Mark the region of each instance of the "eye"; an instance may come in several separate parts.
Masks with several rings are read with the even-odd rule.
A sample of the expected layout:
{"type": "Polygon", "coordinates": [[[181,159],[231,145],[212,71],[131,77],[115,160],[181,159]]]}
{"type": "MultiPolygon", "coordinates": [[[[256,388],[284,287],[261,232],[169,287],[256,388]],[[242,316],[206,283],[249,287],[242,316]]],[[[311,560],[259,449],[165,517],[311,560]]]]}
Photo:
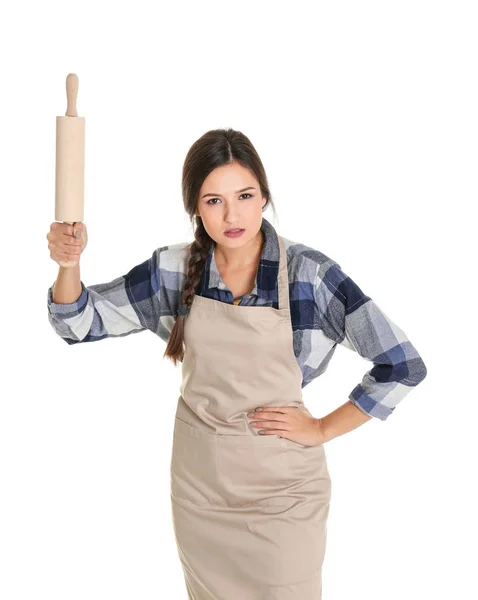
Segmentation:
{"type": "MultiPolygon", "coordinates": [[[[220,198],[212,198],[210,199],[205,203],[210,204],[211,202],[211,200],[217,200],[220,198]]],[[[253,197],[252,196],[252,195],[248,193],[245,193],[240,196],[240,197],[245,196],[253,197]]],[[[215,202],[214,205],[216,204],[215,202]]],[[[211,205],[213,205],[212,203],[211,205]]]]}

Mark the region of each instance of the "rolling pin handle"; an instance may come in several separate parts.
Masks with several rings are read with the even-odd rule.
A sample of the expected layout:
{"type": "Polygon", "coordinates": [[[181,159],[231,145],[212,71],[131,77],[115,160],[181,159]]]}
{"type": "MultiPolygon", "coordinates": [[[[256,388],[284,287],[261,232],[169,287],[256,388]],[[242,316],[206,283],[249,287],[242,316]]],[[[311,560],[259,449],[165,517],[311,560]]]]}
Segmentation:
{"type": "Polygon", "coordinates": [[[78,88],[79,84],[77,75],[71,72],[66,79],[67,106],[65,116],[78,117],[76,105],[77,100],[78,88]]]}

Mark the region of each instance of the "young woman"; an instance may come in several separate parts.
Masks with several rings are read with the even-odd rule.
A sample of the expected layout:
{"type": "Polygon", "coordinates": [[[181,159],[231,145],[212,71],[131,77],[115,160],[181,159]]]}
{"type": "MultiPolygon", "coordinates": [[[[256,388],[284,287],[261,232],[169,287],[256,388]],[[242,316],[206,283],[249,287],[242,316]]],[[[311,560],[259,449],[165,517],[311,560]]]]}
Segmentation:
{"type": "Polygon", "coordinates": [[[262,213],[272,201],[263,164],[249,139],[239,131],[218,129],[207,132],[193,144],[185,159],[182,183],[184,206],[194,225],[194,242],[160,247],[145,261],[111,282],[86,287],[80,279],[78,260],[88,241],[85,224],[52,223],[48,238],[52,258],[62,264],[55,284],[47,290],[50,325],[70,345],[151,330],[167,343],[165,356],[182,363],[182,380],[175,421],[171,466],[171,497],[175,535],[189,598],[199,600],[320,599],[331,488],[324,443],[374,418],[385,420],[404,396],[426,376],[425,364],[403,331],[342,271],[340,265],[320,251],[280,236],[262,213]],[[338,343],[375,363],[340,408],[323,418],[314,418],[303,404],[301,389],[325,371],[338,343]],[[83,239],[74,237],[74,230],[81,230],[83,239]]]}

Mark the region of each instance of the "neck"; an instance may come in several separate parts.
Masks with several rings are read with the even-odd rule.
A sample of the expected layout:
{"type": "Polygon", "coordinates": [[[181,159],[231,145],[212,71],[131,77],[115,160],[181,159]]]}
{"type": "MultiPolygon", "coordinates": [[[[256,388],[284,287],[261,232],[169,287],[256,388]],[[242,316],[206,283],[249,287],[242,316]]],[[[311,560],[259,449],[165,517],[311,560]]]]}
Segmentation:
{"type": "Polygon", "coordinates": [[[249,267],[259,262],[262,252],[264,241],[264,236],[261,228],[255,237],[249,242],[240,247],[234,248],[230,248],[220,244],[216,244],[214,251],[214,258],[217,266],[223,266],[228,269],[234,270],[238,270],[249,267]]]}

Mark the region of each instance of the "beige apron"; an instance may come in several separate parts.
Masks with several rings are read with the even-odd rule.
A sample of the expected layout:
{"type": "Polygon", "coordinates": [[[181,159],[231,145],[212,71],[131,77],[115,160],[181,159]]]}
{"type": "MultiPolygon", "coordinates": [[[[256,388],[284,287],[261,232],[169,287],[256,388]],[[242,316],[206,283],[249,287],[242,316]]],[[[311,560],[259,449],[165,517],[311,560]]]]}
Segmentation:
{"type": "Polygon", "coordinates": [[[235,305],[196,295],[185,322],[185,353],[182,365],[182,381],[175,420],[171,464],[171,503],[174,529],[189,600],[320,600],[322,596],[322,567],[326,544],[326,527],[331,495],[331,483],[323,445],[306,446],[276,435],[260,435],[257,428],[252,428],[247,413],[257,407],[294,406],[309,413],[302,400],[302,373],[293,351],[293,336],[289,303],[289,287],[285,244],[279,235],[280,261],[278,278],[279,308],[235,305]]]}

